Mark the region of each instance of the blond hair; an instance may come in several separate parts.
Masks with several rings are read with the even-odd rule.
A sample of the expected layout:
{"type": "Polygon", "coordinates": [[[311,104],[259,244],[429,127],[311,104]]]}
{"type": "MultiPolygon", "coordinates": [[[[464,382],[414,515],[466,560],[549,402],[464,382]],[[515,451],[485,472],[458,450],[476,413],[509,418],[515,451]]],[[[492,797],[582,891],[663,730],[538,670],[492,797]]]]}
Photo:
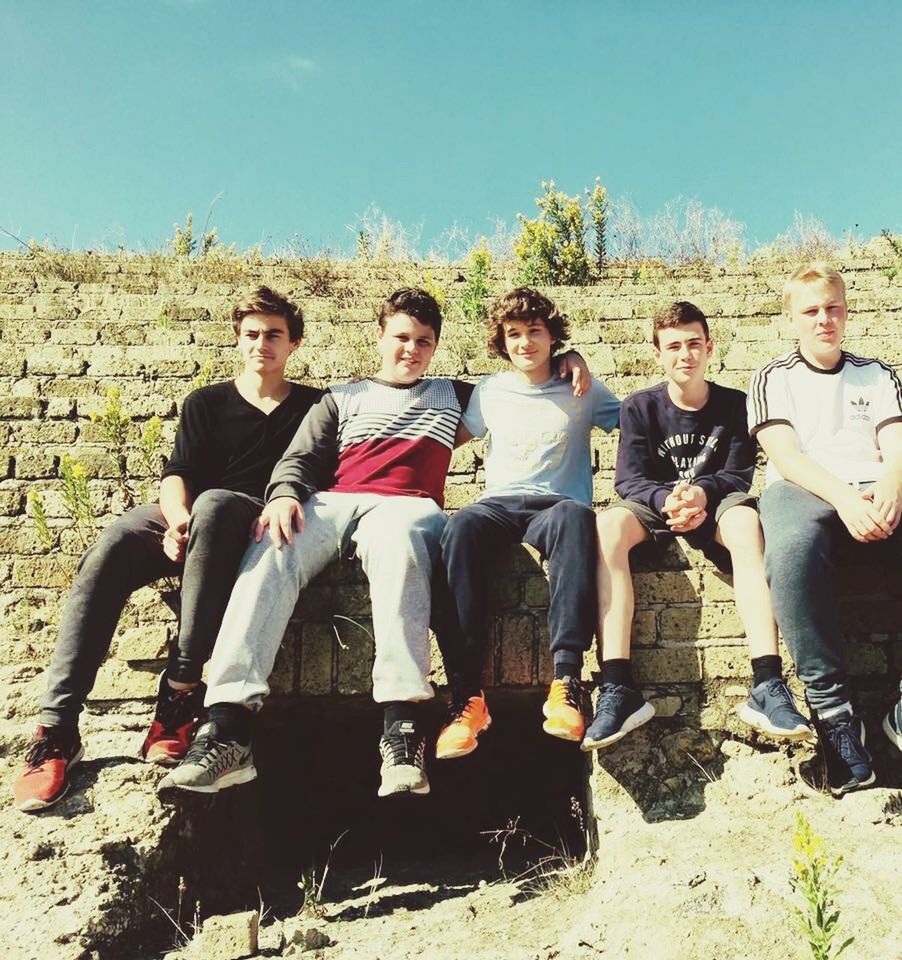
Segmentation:
{"type": "Polygon", "coordinates": [[[824,282],[838,288],[845,304],[846,296],[846,291],[844,279],[836,269],[824,261],[814,261],[799,266],[786,281],[783,288],[783,311],[786,316],[791,315],[791,308],[792,294],[800,285],[818,282],[824,282]]]}

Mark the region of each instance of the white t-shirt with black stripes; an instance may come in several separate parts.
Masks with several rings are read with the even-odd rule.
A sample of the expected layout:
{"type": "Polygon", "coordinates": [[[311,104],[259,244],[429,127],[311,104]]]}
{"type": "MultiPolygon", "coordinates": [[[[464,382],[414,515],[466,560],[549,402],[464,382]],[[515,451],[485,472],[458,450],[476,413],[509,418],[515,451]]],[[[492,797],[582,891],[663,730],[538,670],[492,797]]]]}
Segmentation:
{"type": "MultiPolygon", "coordinates": [[[[879,431],[887,424],[902,421],[902,383],[894,370],[882,361],[862,358],[844,351],[837,366],[829,371],[808,364],[797,349],[771,361],[753,375],[747,397],[749,433],[753,437],[763,428],[772,424],[787,424],[795,430],[803,453],[846,482],[867,482],[877,480],[882,472],[882,460],[877,441],[879,431]]],[[[765,477],[765,486],[782,477],[769,460],[765,477]]]]}

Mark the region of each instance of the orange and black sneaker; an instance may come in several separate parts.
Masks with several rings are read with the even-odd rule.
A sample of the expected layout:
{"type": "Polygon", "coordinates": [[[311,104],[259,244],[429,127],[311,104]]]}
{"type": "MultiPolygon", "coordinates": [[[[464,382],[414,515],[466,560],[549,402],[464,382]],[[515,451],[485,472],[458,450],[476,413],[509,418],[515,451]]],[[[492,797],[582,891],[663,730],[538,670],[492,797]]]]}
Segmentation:
{"type": "Polygon", "coordinates": [[[185,757],[191,744],[199,717],[202,711],[206,687],[202,682],[190,690],[175,690],[169,686],[165,672],[160,680],[155,716],[141,749],[141,756],[147,762],[168,766],[177,764],[185,757]]]}
{"type": "Polygon", "coordinates": [[[481,692],[478,696],[472,696],[464,704],[453,705],[450,720],[440,731],[436,745],[436,758],[440,760],[461,757],[470,753],[477,748],[477,736],[490,727],[491,721],[484,696],[481,692]]]}
{"type": "Polygon", "coordinates": [[[35,812],[43,810],[57,802],[67,793],[70,784],[69,771],[85,754],[77,728],[49,727],[38,726],[25,755],[23,767],[13,786],[15,807],[22,812],[35,812]]]}
{"type": "Polygon", "coordinates": [[[565,740],[578,742],[582,740],[585,730],[585,719],[583,711],[583,688],[578,678],[566,677],[553,680],[546,700],[543,706],[543,712],[545,719],[542,730],[551,735],[565,740]]]}

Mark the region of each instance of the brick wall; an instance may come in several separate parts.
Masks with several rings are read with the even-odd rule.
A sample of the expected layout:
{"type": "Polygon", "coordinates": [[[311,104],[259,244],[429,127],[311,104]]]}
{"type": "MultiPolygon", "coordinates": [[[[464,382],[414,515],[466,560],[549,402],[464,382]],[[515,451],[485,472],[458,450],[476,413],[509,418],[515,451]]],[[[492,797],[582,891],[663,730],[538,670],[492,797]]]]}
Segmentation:
{"type": "MultiPolygon", "coordinates": [[[[481,348],[481,332],[468,327],[456,305],[466,276],[459,268],[351,262],[217,260],[193,263],[159,257],[0,254],[0,576],[0,665],[47,662],[62,595],[83,546],[61,499],[60,459],[69,452],[89,469],[91,500],[102,524],[121,511],[126,500],[98,422],[109,387],[118,388],[124,409],[138,427],[154,415],[165,421],[163,448],[170,447],[181,401],[198,378],[222,379],[237,372],[227,311],[238,292],[257,282],[268,283],[302,302],[308,322],[304,345],[289,367],[290,376],[322,385],[372,370],[373,309],[385,293],[402,284],[425,283],[444,292],[446,327],[431,371],[471,379],[499,367],[481,348]],[[46,551],[25,512],[27,491],[42,493],[54,541],[46,551]]],[[[692,299],[711,317],[715,349],[710,376],[743,389],[754,368],[793,344],[780,310],[780,288],[791,265],[768,262],[736,269],[618,268],[596,286],[548,290],[571,318],[572,340],[598,375],[621,397],[658,379],[648,342],[651,314],[671,299],[692,299]]],[[[696,715],[704,726],[726,726],[749,669],[729,583],[695,552],[674,547],[664,558],[641,554],[636,557],[637,612],[634,635],[637,674],[662,714],[696,715]]],[[[279,660],[273,684],[276,694],[359,694],[368,691],[372,651],[366,582],[356,562],[333,565],[302,597],[279,660]]],[[[531,686],[548,680],[547,587],[537,556],[526,548],[511,550],[498,571],[493,653],[486,671],[486,685],[531,686]]],[[[899,600],[890,594],[885,571],[853,563],[842,574],[843,613],[852,670],[865,698],[886,691],[902,665],[899,600]]],[[[902,364],[902,281],[893,252],[877,240],[843,265],[849,288],[848,349],[902,364]]],[[[129,605],[94,696],[105,700],[149,696],[175,621],[155,589],[146,589],[129,605]]],[[[456,452],[446,490],[449,509],[472,501],[481,483],[481,446],[472,444],[456,452]]],[[[593,440],[595,504],[611,500],[616,437],[598,433],[593,440]]],[[[133,485],[153,485],[134,446],[126,452],[133,485]]],[[[510,285],[510,275],[494,277],[494,293],[510,285]]],[[[436,680],[441,680],[440,661],[434,654],[436,680]]]]}

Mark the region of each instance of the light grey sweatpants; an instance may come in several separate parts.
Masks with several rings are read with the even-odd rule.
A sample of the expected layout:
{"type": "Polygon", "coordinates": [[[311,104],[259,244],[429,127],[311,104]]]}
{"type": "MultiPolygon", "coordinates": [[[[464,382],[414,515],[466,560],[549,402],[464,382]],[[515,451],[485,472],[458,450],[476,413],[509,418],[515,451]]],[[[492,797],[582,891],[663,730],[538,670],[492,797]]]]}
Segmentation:
{"type": "Polygon", "coordinates": [[[434,693],[427,679],[430,668],[429,638],[432,568],[440,553],[439,542],[447,517],[432,499],[368,494],[327,492],[314,494],[303,506],[306,521],[302,533],[278,549],[272,545],[268,533],[260,543],[252,543],[245,553],[210,660],[206,703],[240,703],[258,710],[269,691],[268,679],[299,591],[353,543],[370,583],[375,644],[373,695],[376,702],[429,700],[434,693]]]}

